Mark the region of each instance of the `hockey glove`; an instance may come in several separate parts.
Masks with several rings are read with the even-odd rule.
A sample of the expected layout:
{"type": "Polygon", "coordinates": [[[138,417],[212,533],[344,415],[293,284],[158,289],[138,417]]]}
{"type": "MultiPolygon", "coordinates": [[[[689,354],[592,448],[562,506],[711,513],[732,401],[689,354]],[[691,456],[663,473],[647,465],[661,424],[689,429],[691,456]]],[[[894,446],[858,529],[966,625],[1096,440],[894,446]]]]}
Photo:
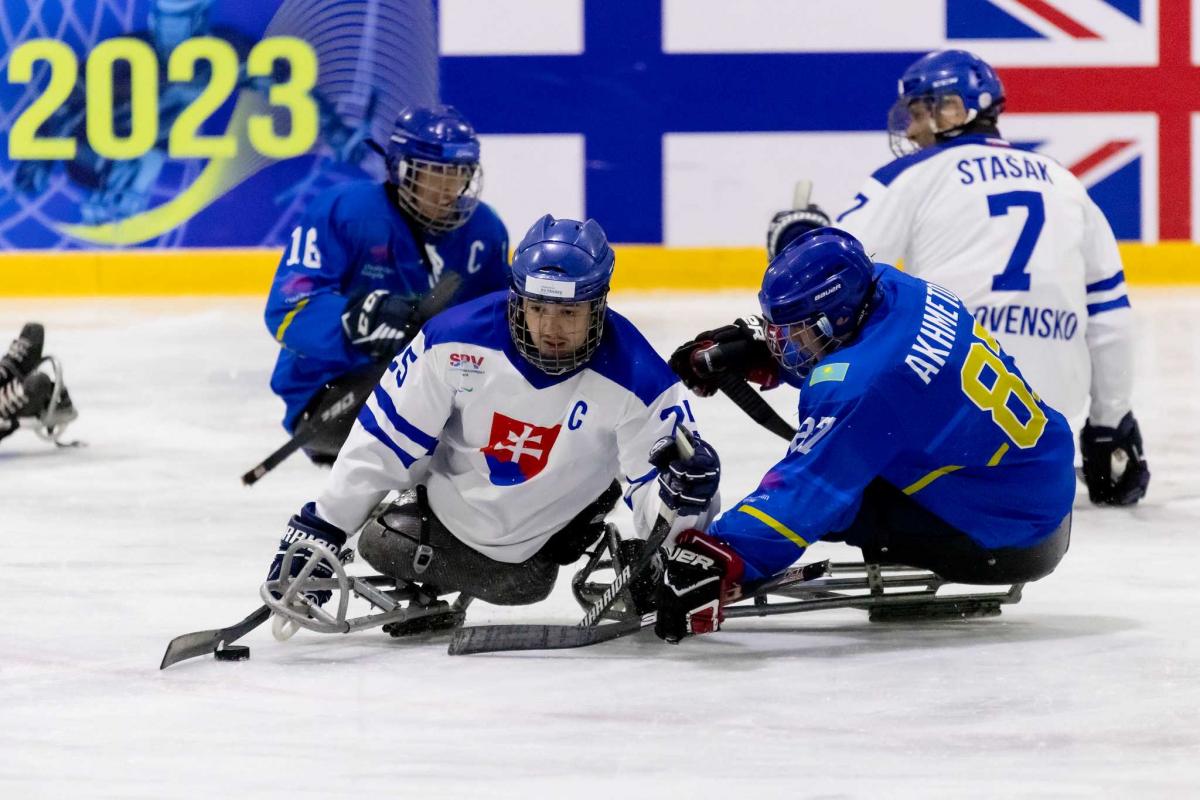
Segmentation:
{"type": "Polygon", "coordinates": [[[790,209],[777,212],[773,217],[769,225],[767,235],[767,249],[768,259],[772,260],[792,241],[807,232],[817,228],[829,226],[831,222],[829,216],[814,203],[802,209],[790,209]]]}
{"type": "Polygon", "coordinates": [[[1096,505],[1132,506],[1145,495],[1150,479],[1150,472],[1143,454],[1143,445],[1139,425],[1130,411],[1122,419],[1117,428],[1094,426],[1088,422],[1080,433],[1080,447],[1083,464],[1083,473],[1091,501],[1096,505]],[[1114,475],[1114,459],[1119,471],[1114,475]],[[1124,469],[1119,468],[1124,459],[1124,469]]]}
{"type": "MultiPolygon", "coordinates": [[[[342,559],[341,547],[345,544],[347,534],[317,516],[314,503],[308,502],[299,513],[291,518],[268,573],[267,581],[279,579],[285,553],[294,542],[304,540],[311,541],[314,547],[322,547],[332,552],[335,557],[342,559]]],[[[294,577],[302,571],[311,556],[303,549],[296,553],[291,562],[290,576],[294,577]]],[[[324,605],[333,596],[329,589],[303,593],[311,602],[319,606],[324,605]]],[[[312,570],[311,577],[319,579],[333,578],[333,570],[323,561],[312,570]]]]}
{"type": "Polygon", "coordinates": [[[704,533],[693,529],[682,533],[667,558],[663,580],[658,589],[658,607],[654,633],[668,643],[677,643],[686,636],[719,631],[723,616],[723,599],[730,596],[744,571],[744,564],[739,555],[726,545],[704,533]]]}
{"type": "Polygon", "coordinates": [[[343,330],[349,342],[375,360],[389,360],[407,344],[405,326],[415,311],[415,305],[407,300],[383,289],[372,292],[349,303],[342,317],[343,330]]]}
{"type": "Polygon", "coordinates": [[[717,492],[720,476],[720,464],[718,455],[713,447],[692,433],[694,452],[690,458],[683,458],[678,451],[673,435],[661,438],[652,447],[648,459],[658,470],[659,495],[665,505],[683,515],[699,514],[704,512],[717,492]]]}
{"type": "Polygon", "coordinates": [[[700,333],[692,340],[678,347],[669,359],[669,365],[685,385],[700,397],[709,397],[717,392],[721,373],[730,372],[770,390],[780,383],[779,365],[772,355],[765,339],[765,321],[757,316],[736,319],[733,324],[700,333]]]}

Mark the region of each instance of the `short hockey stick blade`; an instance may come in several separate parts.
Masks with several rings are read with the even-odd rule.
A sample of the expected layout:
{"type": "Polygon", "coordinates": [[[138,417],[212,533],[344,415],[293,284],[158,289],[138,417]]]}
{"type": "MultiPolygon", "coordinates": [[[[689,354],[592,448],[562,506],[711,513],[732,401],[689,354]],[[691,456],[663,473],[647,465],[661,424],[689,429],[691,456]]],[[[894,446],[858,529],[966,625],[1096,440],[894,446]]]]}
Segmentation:
{"type": "Polygon", "coordinates": [[[160,670],[179,662],[213,652],[222,643],[231,644],[262,624],[269,618],[271,611],[265,603],[239,623],[222,629],[200,631],[181,635],[175,638],[169,643],[162,660],[160,670]]]}

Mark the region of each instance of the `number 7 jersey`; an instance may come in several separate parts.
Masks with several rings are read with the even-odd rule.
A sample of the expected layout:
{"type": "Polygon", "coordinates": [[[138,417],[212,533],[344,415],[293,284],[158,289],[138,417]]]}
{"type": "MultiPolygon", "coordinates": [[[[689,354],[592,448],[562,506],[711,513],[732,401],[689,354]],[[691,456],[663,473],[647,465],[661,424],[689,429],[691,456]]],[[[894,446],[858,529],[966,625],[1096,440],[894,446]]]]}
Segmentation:
{"type": "Polygon", "coordinates": [[[750,580],[773,574],[796,560],[808,545],[828,534],[848,528],[859,509],[863,491],[874,480],[883,479],[985,548],[1032,546],[1054,531],[1071,509],[1075,491],[1072,434],[1064,417],[1041,400],[994,338],[975,322],[962,302],[948,290],[879,264],[867,322],[851,343],[819,361],[801,387],[798,431],[785,456],[764,477],[756,490],[719,519],[709,531],[736,547],[748,563],[750,580]]]}
{"type": "Polygon", "coordinates": [[[1086,415],[1095,424],[1115,426],[1130,408],[1132,384],[1132,318],[1116,241],[1106,219],[1076,177],[1050,157],[1016,148],[1000,138],[968,134],[894,161],[875,172],[849,208],[834,223],[858,237],[876,261],[902,265],[906,272],[946,287],[958,294],[981,325],[1010,353],[1031,385],[1078,427],[1086,415]]]}

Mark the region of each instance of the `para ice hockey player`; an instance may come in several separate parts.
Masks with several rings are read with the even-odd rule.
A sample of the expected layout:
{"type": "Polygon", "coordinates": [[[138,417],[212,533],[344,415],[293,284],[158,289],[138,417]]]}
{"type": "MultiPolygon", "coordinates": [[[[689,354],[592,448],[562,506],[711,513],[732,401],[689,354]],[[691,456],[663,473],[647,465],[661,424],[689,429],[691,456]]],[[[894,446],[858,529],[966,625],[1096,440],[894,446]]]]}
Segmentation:
{"type": "MultiPolygon", "coordinates": [[[[1118,250],[1110,225],[1078,179],[1055,160],[1039,153],[1017,148],[1001,137],[996,124],[1005,104],[1004,88],[994,70],[975,55],[958,49],[928,54],[912,65],[899,80],[899,96],[888,120],[895,160],[876,171],[835,223],[859,238],[876,260],[895,265],[902,260],[905,271],[947,287],[960,296],[980,323],[1001,342],[1046,401],[1079,427],[1084,474],[1092,502],[1117,505],[1135,504],[1145,493],[1150,477],[1139,428],[1131,409],[1133,319],[1118,250]]],[[[818,207],[777,213],[767,236],[770,257],[803,231],[830,221],[818,207]]]]}
{"type": "MultiPolygon", "coordinates": [[[[562,564],[573,563],[602,534],[602,520],[621,495],[619,480],[640,532],[648,533],[661,510],[660,492],[680,513],[675,530],[705,524],[720,475],[713,448],[697,438],[693,457],[682,460],[669,438],[677,425],[695,426],[679,380],[631,323],[606,306],[614,255],[599,224],[545,216],[533,225],[514,253],[510,288],[463,304],[434,317],[391,364],[360,413],[320,496],[291,518],[267,580],[278,578],[284,553],[295,541],[306,540],[341,555],[366,521],[356,547],[365,560],[388,577],[421,582],[497,604],[528,604],[547,596],[562,564]],[[417,488],[417,501],[375,509],[390,491],[417,488]]],[[[323,561],[313,575],[327,577],[332,574],[323,561]]],[[[293,559],[291,575],[298,574],[306,560],[293,559]]],[[[329,593],[313,594],[311,602],[326,603],[329,593]]],[[[653,582],[642,591],[652,601],[653,582]]]]}
{"type": "Polygon", "coordinates": [[[78,416],[61,379],[61,369],[56,378],[37,369],[43,361],[44,328],[40,323],[31,322],[24,325],[19,335],[11,342],[7,352],[0,359],[0,440],[18,430],[22,418],[34,420],[37,428],[48,440],[56,441],[65,427],[78,416]]]}
{"type": "MultiPolygon", "coordinates": [[[[475,131],[455,108],[409,108],[400,113],[386,150],[388,181],[382,184],[366,180],[339,185],[318,198],[300,225],[293,229],[274,278],[265,313],[267,328],[282,346],[270,384],[287,405],[283,425],[292,434],[304,414],[318,405],[326,390],[365,380],[372,385],[380,370],[404,345],[405,326],[416,309],[417,302],[447,270],[463,278],[453,302],[465,301],[506,287],[508,246],[506,229],[493,210],[477,200],[481,187],[480,146],[475,131]]],[[[347,425],[308,447],[310,458],[331,463],[354,418],[349,415],[347,425]]]]}
{"type": "MultiPolygon", "coordinates": [[[[836,228],[819,228],[797,238],[771,261],[758,294],[767,329],[743,360],[757,368],[772,360],[780,378],[799,389],[799,429],[783,458],[764,475],[757,489],[721,516],[709,529],[681,532],[659,591],[656,632],[669,641],[719,628],[722,590],[767,578],[790,566],[815,540],[841,541],[861,548],[868,563],[897,563],[931,570],[949,581],[970,584],[1018,583],[1036,580],[1052,572],[1068,548],[1074,485],[1072,433],[1064,417],[1039,398],[1010,357],[954,294],[941,287],[872,261],[856,238],[836,228]]],[[[685,370],[685,383],[703,383],[712,377],[685,370]]],[[[680,350],[707,348],[711,337],[703,335],[680,350]]]]}

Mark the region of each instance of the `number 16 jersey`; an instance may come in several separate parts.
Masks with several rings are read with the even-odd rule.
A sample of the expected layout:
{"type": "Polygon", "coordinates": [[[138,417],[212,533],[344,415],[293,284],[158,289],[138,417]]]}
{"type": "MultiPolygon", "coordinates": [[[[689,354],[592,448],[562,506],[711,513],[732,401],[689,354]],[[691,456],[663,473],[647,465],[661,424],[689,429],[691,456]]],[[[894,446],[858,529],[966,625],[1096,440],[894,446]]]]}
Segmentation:
{"type": "Polygon", "coordinates": [[[894,264],[902,261],[905,272],[947,287],[960,296],[977,321],[1008,350],[1032,387],[1079,428],[1085,416],[1095,424],[1115,427],[1130,409],[1132,384],[1132,317],[1116,241],[1107,221],[1074,174],[1046,155],[1020,149],[997,137],[967,134],[894,161],[875,172],[835,224],[858,236],[876,261],[894,264]]]}

